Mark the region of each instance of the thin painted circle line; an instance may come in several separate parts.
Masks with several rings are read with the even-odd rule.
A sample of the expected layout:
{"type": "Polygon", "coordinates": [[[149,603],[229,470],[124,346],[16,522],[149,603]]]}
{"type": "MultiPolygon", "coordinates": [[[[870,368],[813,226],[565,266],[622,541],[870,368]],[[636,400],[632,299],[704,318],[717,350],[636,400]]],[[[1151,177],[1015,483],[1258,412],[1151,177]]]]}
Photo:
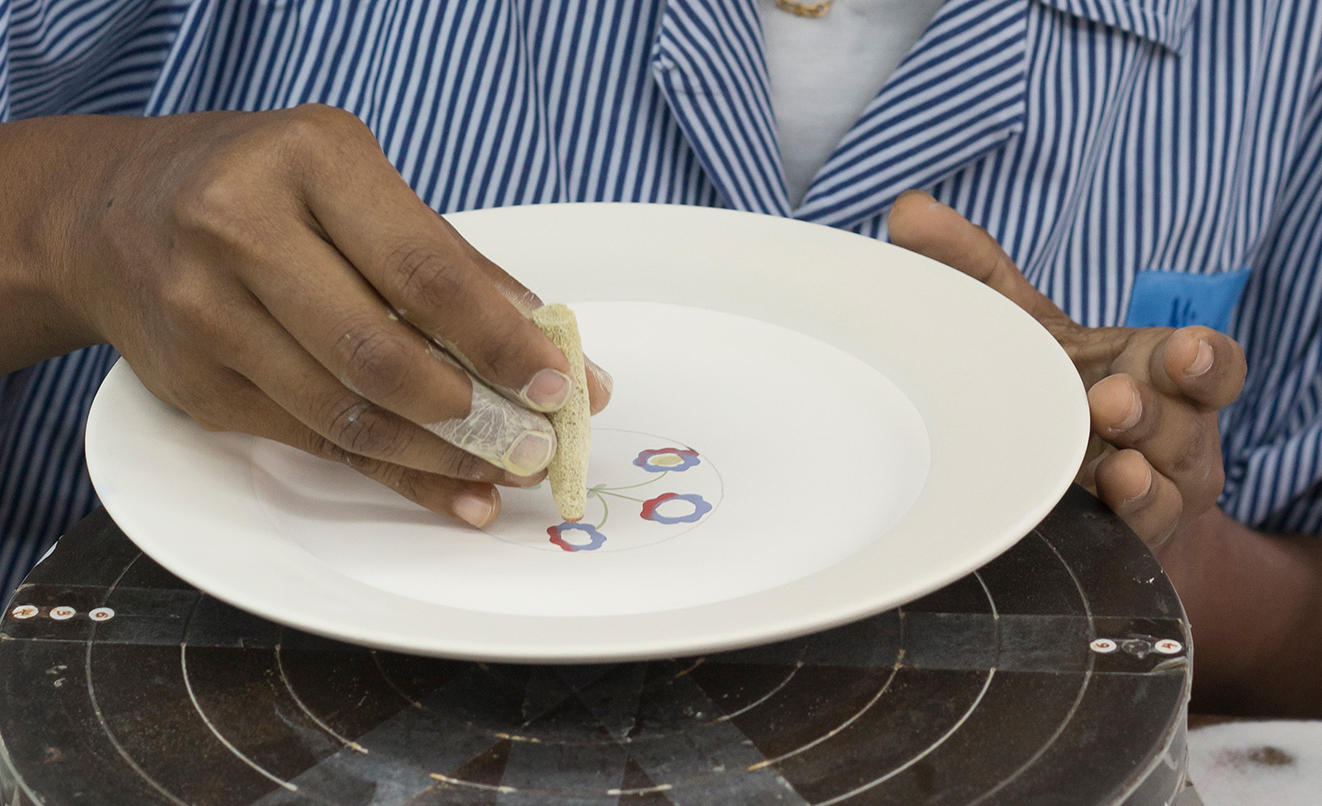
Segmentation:
{"type": "MultiPolygon", "coordinates": [[[[1056,729],[1052,734],[1025,763],[1008,776],[1002,779],[997,785],[974,800],[967,806],[977,806],[1008,785],[1040,759],[1062,734],[1077,712],[1091,681],[1095,666],[1095,656],[1089,651],[1084,676],[1074,701],[1056,729]]],[[[1088,623],[1090,636],[1096,638],[1095,625],[1089,600],[1076,575],[1054,545],[1039,530],[1035,529],[1032,533],[1048,546],[1057,559],[1066,570],[1080,598],[1088,623]]]]}
{"type": "Polygon", "coordinates": [[[733,712],[724,714],[710,721],[711,724],[728,721],[744,714],[761,705],[777,693],[785,688],[804,666],[803,651],[786,676],[770,690],[752,702],[733,712]]]}
{"type": "Polygon", "coordinates": [[[184,639],[180,643],[180,672],[191,704],[208,729],[227,750],[254,770],[278,785],[289,791],[298,792],[299,788],[296,784],[286,781],[270,772],[250,758],[229,741],[214,724],[202,708],[192,687],[187,664],[187,636],[193,618],[205,595],[204,593],[195,601],[183,628],[184,639]]]}
{"type": "MultiPolygon", "coordinates": [[[[193,806],[169,791],[144,770],[129,753],[115,735],[104,715],[96,695],[91,663],[96,627],[94,623],[91,637],[87,638],[84,659],[84,670],[89,700],[100,727],[108,740],[128,766],[144,781],[176,806],[193,806]]],[[[109,598],[123,578],[144,553],[140,552],[127,563],[107,590],[105,600],[109,598]]]]}
{"type": "Polygon", "coordinates": [[[999,612],[994,597],[984,579],[979,571],[973,571],[973,575],[980,585],[988,601],[993,620],[994,630],[993,634],[997,653],[996,656],[998,662],[1001,645],[1001,628],[999,620],[999,612]]]}
{"type": "MultiPolygon", "coordinates": [[[[945,733],[917,755],[880,777],[851,791],[822,802],[816,806],[827,806],[844,801],[856,795],[874,788],[907,769],[933,752],[955,734],[977,709],[989,689],[998,668],[994,665],[987,670],[987,675],[982,688],[975,699],[956,722],[945,733]]],[[[979,573],[975,571],[974,575],[988,600],[994,624],[994,639],[999,660],[1000,640],[999,613],[993,595],[979,573]]],[[[903,615],[903,609],[899,608],[899,612],[903,615]]],[[[900,665],[897,661],[896,672],[900,665]]]]}
{"type": "Polygon", "coordinates": [[[990,667],[983,685],[974,701],[960,718],[940,737],[920,753],[884,775],[855,789],[819,803],[815,806],[831,806],[849,799],[861,793],[872,789],[897,775],[915,764],[933,752],[955,734],[972,715],[980,704],[995,677],[996,669],[990,667]]]}
{"type": "Polygon", "coordinates": [[[2,737],[0,737],[0,762],[14,783],[23,794],[27,795],[34,805],[44,803],[28,785],[17,769],[2,737]]]}
{"type": "Polygon", "coordinates": [[[283,662],[282,641],[284,634],[284,629],[282,626],[274,651],[277,669],[282,684],[299,709],[324,731],[339,741],[346,747],[367,755],[368,751],[356,742],[348,739],[333,729],[310,710],[296,692],[287,676],[283,662]]]}
{"type": "Polygon", "coordinates": [[[769,766],[802,753],[836,735],[859,719],[871,709],[889,689],[902,665],[905,649],[905,615],[902,608],[896,608],[900,625],[900,636],[898,656],[885,681],[871,699],[846,720],[824,734],[809,742],[772,759],[768,759],[758,763],[759,766],[769,766]]]}
{"type": "MultiPolygon", "coordinates": [[[[447,716],[446,712],[427,705],[411,696],[399,686],[381,662],[381,650],[374,648],[369,648],[369,652],[372,658],[374,667],[384,683],[401,699],[409,706],[430,714],[437,718],[443,718],[447,716]]],[[[486,664],[478,662],[459,662],[475,667],[481,668],[489,673],[490,671],[486,664]]],[[[364,747],[364,752],[370,752],[369,748],[364,747]]]]}
{"type": "Polygon", "coordinates": [[[382,679],[393,692],[411,707],[426,711],[430,709],[425,706],[419,701],[405,693],[394,681],[384,668],[381,663],[379,656],[379,652],[376,648],[372,648],[368,650],[372,658],[374,666],[377,670],[382,679]]]}
{"type": "Polygon", "coordinates": [[[99,724],[108,740],[131,769],[135,772],[148,784],[177,806],[191,806],[193,805],[181,799],[168,790],[145,771],[128,752],[112,731],[102,711],[95,695],[91,669],[91,655],[94,644],[89,639],[85,656],[85,674],[87,681],[89,699],[99,724]]]}

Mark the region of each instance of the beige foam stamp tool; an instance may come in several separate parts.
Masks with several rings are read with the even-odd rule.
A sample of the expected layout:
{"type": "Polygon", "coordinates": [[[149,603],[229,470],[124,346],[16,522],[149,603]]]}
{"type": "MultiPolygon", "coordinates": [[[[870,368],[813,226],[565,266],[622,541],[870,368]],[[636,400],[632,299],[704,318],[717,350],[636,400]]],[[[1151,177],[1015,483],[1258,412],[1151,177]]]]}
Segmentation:
{"type": "Polygon", "coordinates": [[[585,364],[575,314],[564,304],[554,303],[537,309],[530,314],[532,321],[565,355],[570,364],[574,390],[568,402],[559,410],[548,415],[557,439],[557,449],[548,466],[548,477],[556,507],[565,521],[576,522],[585,514],[587,487],[587,474],[591,433],[590,413],[585,364]]]}

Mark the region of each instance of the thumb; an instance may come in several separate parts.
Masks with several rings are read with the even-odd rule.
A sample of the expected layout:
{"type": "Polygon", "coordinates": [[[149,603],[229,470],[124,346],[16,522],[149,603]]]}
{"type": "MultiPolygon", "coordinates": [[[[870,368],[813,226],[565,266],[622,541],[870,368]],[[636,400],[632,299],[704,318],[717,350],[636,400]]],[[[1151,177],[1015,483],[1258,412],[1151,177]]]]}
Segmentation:
{"type": "Polygon", "coordinates": [[[892,207],[887,221],[891,242],[954,268],[986,284],[1018,305],[1049,329],[1069,326],[1073,322],[1051,300],[1032,286],[997,242],[986,230],[969,222],[953,209],[920,190],[909,190],[901,194],[892,207]]]}

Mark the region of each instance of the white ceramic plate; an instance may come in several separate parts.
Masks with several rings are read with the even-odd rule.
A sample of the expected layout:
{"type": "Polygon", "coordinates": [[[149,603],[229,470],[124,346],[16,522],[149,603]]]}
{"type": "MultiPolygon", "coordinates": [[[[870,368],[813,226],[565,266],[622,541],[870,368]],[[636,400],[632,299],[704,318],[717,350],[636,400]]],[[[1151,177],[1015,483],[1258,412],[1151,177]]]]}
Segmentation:
{"type": "Polygon", "coordinates": [[[122,529],[153,559],[203,591],[272,620],[343,640],[407,652],[499,661],[580,662],[650,658],[736,648],[823,629],[905,603],[976,569],[1025,535],[1063,495],[1081,460],[1089,431],[1086,399],[1075,369],[1051,337],[1022,311],[980,284],[932,261],[861,236],[792,221],[713,209],[644,205],[547,205],[479,211],[449,217],[466,238],[548,300],[567,301],[577,310],[586,351],[616,376],[613,405],[595,419],[588,516],[578,526],[560,523],[547,489],[503,490],[502,518],[484,532],[449,523],[346,469],[254,437],[206,432],[150,395],[121,361],[95,398],[86,433],[89,469],[101,499],[122,529]]]}

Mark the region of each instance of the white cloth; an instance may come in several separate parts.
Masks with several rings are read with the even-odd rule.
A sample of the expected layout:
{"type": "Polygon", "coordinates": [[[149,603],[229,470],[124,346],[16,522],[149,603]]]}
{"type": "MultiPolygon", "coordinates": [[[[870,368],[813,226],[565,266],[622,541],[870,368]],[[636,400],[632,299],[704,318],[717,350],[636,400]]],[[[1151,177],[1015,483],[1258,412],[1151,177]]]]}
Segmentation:
{"type": "Polygon", "coordinates": [[[1205,806],[1316,806],[1322,802],[1322,721],[1271,721],[1267,722],[1231,722],[1199,728],[1189,733],[1189,776],[1205,806]]]}
{"type": "Polygon", "coordinates": [[[837,0],[823,18],[803,18],[778,9],[774,0],[759,0],[780,150],[791,204],[797,206],[818,171],[931,22],[944,0],[837,0]]]}

